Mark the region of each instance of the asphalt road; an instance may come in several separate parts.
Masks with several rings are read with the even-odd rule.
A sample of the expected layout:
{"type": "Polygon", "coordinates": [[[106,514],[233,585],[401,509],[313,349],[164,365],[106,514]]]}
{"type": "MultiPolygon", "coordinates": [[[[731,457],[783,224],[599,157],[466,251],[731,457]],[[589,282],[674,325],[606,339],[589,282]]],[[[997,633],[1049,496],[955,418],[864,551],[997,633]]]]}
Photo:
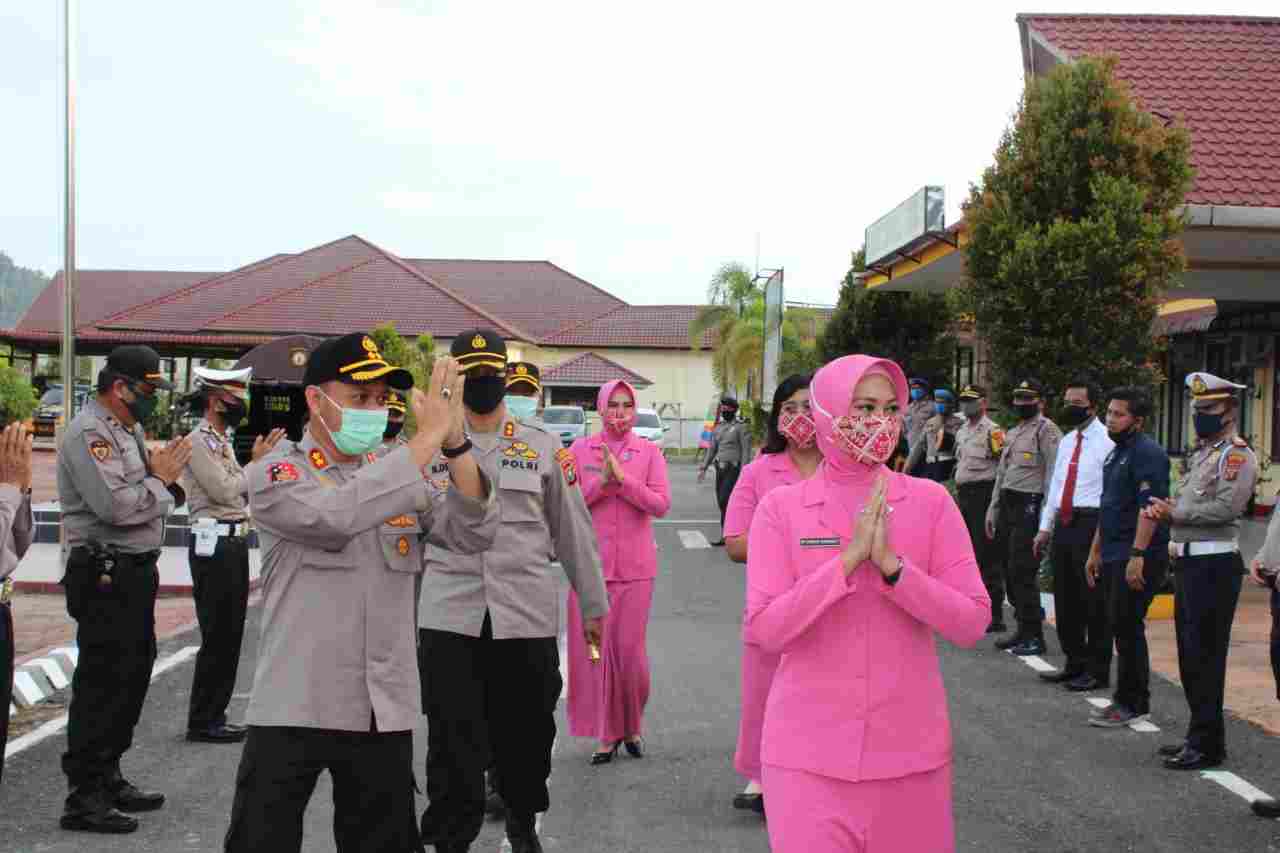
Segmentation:
{"type": "MultiPolygon", "coordinates": [[[[1154,754],[1157,745],[1179,736],[1187,717],[1180,688],[1156,678],[1152,716],[1161,733],[1101,730],[1087,726],[1088,701],[1041,683],[1031,668],[983,641],[975,651],[940,645],[950,697],[956,745],[955,796],[959,850],[997,853],[1101,851],[1280,851],[1280,825],[1250,817],[1245,799],[1200,774],[1165,771],[1154,754]]],[[[657,529],[662,564],[650,629],[653,687],[647,722],[648,756],[594,768],[586,765],[593,744],[563,736],[557,743],[551,787],[553,804],[542,825],[545,848],[560,851],[767,851],[763,821],[730,808],[731,797],[742,786],[731,765],[737,726],[738,651],[744,572],[718,549],[690,548],[700,534],[716,539],[715,508],[710,486],[696,487],[691,467],[673,466],[675,501],[672,516],[657,529]]],[[[131,837],[93,837],[63,832],[56,825],[65,788],[58,761],[66,736],[57,734],[9,760],[0,792],[0,851],[217,851],[227,824],[240,747],[186,744],[182,737],[191,671],[187,661],[154,680],[134,748],[124,760],[126,776],[170,796],[163,811],[142,816],[143,828],[131,837]]],[[[1228,724],[1229,763],[1223,768],[1267,792],[1280,793],[1280,743],[1249,724],[1232,719],[1228,724]]],[[[322,778],[308,812],[306,851],[332,851],[330,787],[322,778]]],[[[251,612],[233,718],[241,714],[251,685],[259,613],[251,612]]],[[[502,845],[501,823],[488,823],[474,850],[499,851],[502,845]]],[[[198,641],[191,635],[170,640],[161,647],[161,659],[198,641]]],[[[425,727],[418,732],[418,773],[422,774],[425,727]]],[[[1059,661],[1051,631],[1049,662],[1059,661]]]]}

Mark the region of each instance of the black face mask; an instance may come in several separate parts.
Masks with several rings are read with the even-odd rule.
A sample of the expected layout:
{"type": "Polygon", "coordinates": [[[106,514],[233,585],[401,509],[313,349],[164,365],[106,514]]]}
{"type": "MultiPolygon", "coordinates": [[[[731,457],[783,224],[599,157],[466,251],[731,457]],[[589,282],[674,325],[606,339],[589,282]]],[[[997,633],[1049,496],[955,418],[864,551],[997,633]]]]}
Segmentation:
{"type": "Polygon", "coordinates": [[[1193,416],[1193,423],[1197,438],[1207,438],[1217,434],[1223,430],[1225,415],[1196,412],[1193,416]]]}
{"type": "Polygon", "coordinates": [[[502,401],[506,394],[505,381],[501,375],[477,377],[467,377],[464,382],[463,401],[466,408],[479,415],[486,415],[493,412],[502,401]]]}
{"type": "Polygon", "coordinates": [[[1063,410],[1063,416],[1064,422],[1073,427],[1077,427],[1086,422],[1091,416],[1088,408],[1076,405],[1066,405],[1063,410]]]}
{"type": "Polygon", "coordinates": [[[1121,445],[1130,437],[1134,434],[1135,430],[1132,426],[1130,428],[1119,432],[1108,430],[1108,436],[1113,443],[1117,445],[1121,445]]]}
{"type": "Polygon", "coordinates": [[[404,421],[389,421],[384,432],[384,439],[393,439],[400,434],[404,426],[404,421]]]}
{"type": "Polygon", "coordinates": [[[223,415],[228,426],[233,427],[238,425],[243,421],[247,414],[247,408],[242,401],[228,402],[222,400],[223,410],[223,415]]]}
{"type": "Polygon", "coordinates": [[[737,411],[727,409],[721,411],[721,419],[725,422],[732,422],[736,419],[737,411]]]}
{"type": "Polygon", "coordinates": [[[1012,408],[1019,417],[1024,420],[1030,419],[1036,416],[1039,412],[1039,405],[1035,403],[1026,403],[1022,404],[1014,404],[1012,408]]]}

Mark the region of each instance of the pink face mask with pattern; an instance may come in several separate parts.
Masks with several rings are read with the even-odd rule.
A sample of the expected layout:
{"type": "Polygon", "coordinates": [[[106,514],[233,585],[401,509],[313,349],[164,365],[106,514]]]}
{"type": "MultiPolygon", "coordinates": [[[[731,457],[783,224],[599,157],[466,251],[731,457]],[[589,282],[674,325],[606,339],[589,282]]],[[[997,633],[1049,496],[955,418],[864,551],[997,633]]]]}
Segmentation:
{"type": "Polygon", "coordinates": [[[813,446],[816,440],[816,424],[810,415],[803,412],[783,412],[779,418],[778,433],[789,439],[800,449],[807,449],[813,446]]]}
{"type": "Polygon", "coordinates": [[[872,467],[883,464],[889,460],[898,444],[902,426],[901,418],[895,413],[846,415],[838,418],[826,411],[816,399],[811,399],[812,404],[832,420],[831,440],[839,450],[852,460],[872,467]]]}
{"type": "Polygon", "coordinates": [[[610,406],[605,415],[605,426],[615,435],[620,436],[624,435],[631,429],[635,419],[634,414],[634,409],[628,409],[610,406]]]}

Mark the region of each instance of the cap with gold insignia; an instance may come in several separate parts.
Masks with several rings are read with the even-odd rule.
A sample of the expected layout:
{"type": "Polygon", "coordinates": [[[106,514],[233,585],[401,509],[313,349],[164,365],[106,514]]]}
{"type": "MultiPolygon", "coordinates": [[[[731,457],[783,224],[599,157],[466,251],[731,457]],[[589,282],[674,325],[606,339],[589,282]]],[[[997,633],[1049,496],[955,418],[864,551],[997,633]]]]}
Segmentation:
{"type": "Polygon", "coordinates": [[[1196,372],[1187,375],[1185,382],[1194,400],[1215,400],[1233,398],[1235,391],[1244,390],[1247,386],[1229,381],[1205,372],[1196,372]]]}
{"type": "Polygon", "coordinates": [[[105,369],[120,378],[148,384],[163,390],[172,390],[173,386],[164,376],[160,368],[160,358],[157,352],[149,346],[141,345],[128,345],[115,348],[108,356],[105,369]]]}
{"type": "Polygon", "coordinates": [[[986,397],[985,389],[977,385],[966,385],[959,394],[959,399],[964,400],[975,400],[982,399],[986,397]]]}
{"type": "Polygon", "coordinates": [[[208,388],[226,391],[243,400],[249,400],[249,385],[253,371],[251,367],[238,370],[220,370],[204,367],[194,367],[193,371],[195,379],[196,390],[208,388]]]}
{"type": "Polygon", "coordinates": [[[1043,385],[1037,380],[1033,378],[1028,378],[1020,381],[1016,384],[1013,390],[1013,395],[1015,399],[1021,399],[1029,402],[1039,400],[1043,393],[1043,385]]]}
{"type": "Polygon", "coordinates": [[[382,356],[374,339],[367,334],[358,332],[339,337],[327,339],[314,349],[307,362],[303,380],[305,385],[318,385],[333,381],[340,381],[356,384],[384,380],[393,388],[406,391],[413,387],[414,381],[411,373],[406,369],[390,365],[382,356]]]}
{"type": "Polygon", "coordinates": [[[450,351],[451,356],[457,360],[460,371],[465,372],[477,367],[484,366],[495,368],[502,375],[506,373],[508,356],[505,341],[498,333],[490,329],[476,328],[459,333],[453,340],[450,351]]]}
{"type": "Polygon", "coordinates": [[[541,391],[540,372],[537,366],[529,362],[512,362],[507,368],[506,385],[508,389],[519,384],[523,384],[535,391],[541,391]]]}
{"type": "Polygon", "coordinates": [[[403,415],[407,413],[407,408],[404,395],[391,390],[388,395],[387,404],[390,413],[403,415]]]}

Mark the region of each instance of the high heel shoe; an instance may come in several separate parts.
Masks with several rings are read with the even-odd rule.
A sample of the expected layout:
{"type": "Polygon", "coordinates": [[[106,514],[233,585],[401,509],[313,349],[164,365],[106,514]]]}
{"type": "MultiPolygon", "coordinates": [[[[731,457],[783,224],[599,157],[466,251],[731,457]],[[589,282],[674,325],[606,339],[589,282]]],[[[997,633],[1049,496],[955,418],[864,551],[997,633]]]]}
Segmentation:
{"type": "Polygon", "coordinates": [[[625,741],[625,748],[628,754],[633,758],[638,759],[644,757],[643,739],[638,739],[634,741],[625,741]]]}
{"type": "Polygon", "coordinates": [[[606,764],[611,762],[622,745],[624,741],[618,741],[613,744],[611,749],[607,751],[597,751],[593,753],[590,761],[590,765],[594,766],[606,764]]]}

